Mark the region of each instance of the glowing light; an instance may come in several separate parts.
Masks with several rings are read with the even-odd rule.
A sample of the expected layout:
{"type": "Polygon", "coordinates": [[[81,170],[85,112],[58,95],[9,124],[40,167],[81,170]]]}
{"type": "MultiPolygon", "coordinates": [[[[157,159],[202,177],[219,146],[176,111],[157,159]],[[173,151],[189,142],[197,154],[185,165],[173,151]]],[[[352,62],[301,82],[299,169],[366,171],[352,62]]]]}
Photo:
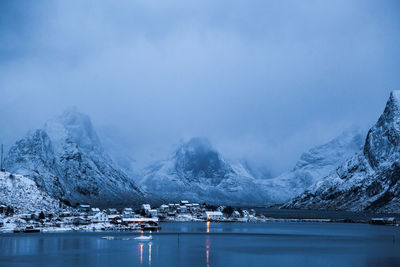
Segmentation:
{"type": "MultiPolygon", "coordinates": [[[[209,267],[210,267],[210,236],[208,235],[206,235],[205,238],[206,255],[206,266],[209,267]]],[[[209,223],[206,225],[209,226],[209,223]]]]}
{"type": "Polygon", "coordinates": [[[151,248],[152,250],[152,245],[153,244],[149,243],[149,266],[151,266],[151,258],[152,254],[151,256],[152,252],[151,254],[152,251],[151,248]]]}
{"type": "Polygon", "coordinates": [[[207,228],[206,232],[209,233],[210,231],[210,221],[207,221],[206,224],[207,228]]]}
{"type": "Polygon", "coordinates": [[[144,263],[143,262],[143,243],[140,243],[140,264],[144,263]]]}

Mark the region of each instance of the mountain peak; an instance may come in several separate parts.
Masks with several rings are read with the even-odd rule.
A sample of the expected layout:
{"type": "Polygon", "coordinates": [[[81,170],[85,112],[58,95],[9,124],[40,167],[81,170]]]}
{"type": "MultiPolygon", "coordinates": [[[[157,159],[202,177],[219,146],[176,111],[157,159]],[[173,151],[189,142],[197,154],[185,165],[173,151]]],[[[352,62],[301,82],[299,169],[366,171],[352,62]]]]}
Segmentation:
{"type": "Polygon", "coordinates": [[[228,173],[232,171],[222,158],[219,153],[219,152],[214,149],[208,139],[199,137],[195,137],[190,140],[179,147],[174,156],[175,160],[175,167],[176,171],[186,173],[185,177],[189,173],[195,178],[203,177],[204,178],[217,178],[221,179],[228,173]]]}
{"type": "Polygon", "coordinates": [[[382,212],[398,212],[400,204],[398,197],[398,192],[400,192],[400,117],[400,91],[392,91],[383,113],[380,117],[375,125],[368,131],[363,150],[357,153],[329,175],[289,203],[283,206],[289,208],[330,209],[355,210],[353,211],[368,210],[374,210],[382,212]]]}
{"type": "Polygon", "coordinates": [[[399,122],[400,114],[400,91],[396,90],[391,92],[385,108],[384,113],[383,113],[378,121],[378,124],[383,124],[386,122],[390,121],[394,121],[399,122]]]}
{"type": "Polygon", "coordinates": [[[399,159],[400,141],[400,91],[392,91],[388,100],[384,111],[375,125],[368,132],[364,147],[364,154],[372,168],[375,168],[382,164],[387,164],[384,162],[391,162],[395,159],[399,159]]]}
{"type": "Polygon", "coordinates": [[[207,151],[215,151],[210,142],[207,138],[203,137],[194,137],[192,138],[186,142],[182,143],[180,147],[179,146],[178,151],[182,150],[194,153],[203,153],[207,151]]]}
{"type": "Polygon", "coordinates": [[[75,107],[65,110],[61,115],[46,122],[44,128],[55,144],[56,149],[60,149],[57,144],[61,143],[68,139],[78,144],[81,148],[86,149],[90,151],[102,151],[100,141],[92,124],[91,120],[89,116],[78,111],[79,110],[75,107]]]}

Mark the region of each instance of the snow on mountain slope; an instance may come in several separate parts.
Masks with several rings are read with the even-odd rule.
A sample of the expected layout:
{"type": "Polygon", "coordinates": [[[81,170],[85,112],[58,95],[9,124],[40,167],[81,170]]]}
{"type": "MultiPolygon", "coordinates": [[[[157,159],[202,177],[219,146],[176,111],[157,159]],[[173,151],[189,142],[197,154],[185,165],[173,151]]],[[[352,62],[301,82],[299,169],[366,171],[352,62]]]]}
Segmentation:
{"type": "Polygon", "coordinates": [[[60,202],[38,188],[34,181],[21,175],[14,175],[7,172],[0,172],[0,204],[12,207],[16,213],[26,213],[31,214],[40,211],[53,213],[57,213],[63,205],[60,202]]]}
{"type": "Polygon", "coordinates": [[[25,175],[35,181],[45,191],[56,197],[68,200],[72,203],[77,202],[83,202],[98,205],[117,205],[136,202],[142,198],[143,194],[129,177],[118,168],[104,150],[88,116],[80,113],[75,110],[69,110],[57,118],[48,121],[43,128],[29,133],[26,137],[16,143],[10,150],[5,161],[6,168],[13,172],[25,175]]]}
{"type": "Polygon", "coordinates": [[[160,196],[163,200],[175,201],[186,199],[190,201],[232,205],[257,204],[263,204],[265,196],[263,191],[256,185],[255,180],[243,166],[239,164],[231,164],[224,159],[211,145],[207,139],[201,138],[193,138],[182,145],[166,160],[155,163],[147,168],[143,177],[139,182],[141,188],[150,194],[160,196]]]}
{"type": "Polygon", "coordinates": [[[367,210],[371,210],[383,212],[400,212],[400,98],[400,91],[393,91],[390,96],[383,113],[380,117],[377,122],[369,131],[363,148],[350,159],[342,164],[336,171],[290,202],[283,206],[287,208],[328,209],[351,210],[356,211],[367,210]]]}
{"type": "Polygon", "coordinates": [[[287,201],[303,192],[318,181],[328,175],[347,159],[351,157],[354,153],[360,149],[364,140],[362,131],[358,129],[354,130],[346,131],[331,141],[326,144],[315,147],[306,152],[301,155],[300,159],[292,170],[284,173],[275,178],[261,181],[272,203],[282,203],[287,201]]]}

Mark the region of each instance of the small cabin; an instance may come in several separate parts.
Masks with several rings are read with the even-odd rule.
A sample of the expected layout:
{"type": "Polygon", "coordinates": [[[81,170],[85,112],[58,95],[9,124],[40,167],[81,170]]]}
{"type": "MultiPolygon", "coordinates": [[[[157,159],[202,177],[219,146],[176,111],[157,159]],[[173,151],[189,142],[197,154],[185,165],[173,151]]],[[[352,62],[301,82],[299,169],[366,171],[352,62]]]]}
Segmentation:
{"type": "Polygon", "coordinates": [[[219,220],[223,219],[223,215],[222,212],[218,211],[206,211],[206,214],[207,220],[219,220]]]}
{"type": "Polygon", "coordinates": [[[107,214],[103,212],[100,212],[96,214],[92,217],[92,221],[94,222],[101,223],[108,222],[109,220],[109,218],[107,214]]]}

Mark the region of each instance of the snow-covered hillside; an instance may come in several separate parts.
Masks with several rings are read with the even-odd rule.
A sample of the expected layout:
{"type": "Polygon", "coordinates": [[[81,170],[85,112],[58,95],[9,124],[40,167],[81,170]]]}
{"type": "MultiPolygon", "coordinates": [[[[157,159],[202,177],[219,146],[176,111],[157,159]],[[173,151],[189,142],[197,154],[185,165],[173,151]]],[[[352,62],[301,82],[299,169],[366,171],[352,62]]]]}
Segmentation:
{"type": "Polygon", "coordinates": [[[307,152],[302,154],[300,159],[292,170],[284,173],[276,178],[264,180],[260,181],[263,185],[269,198],[272,203],[283,203],[298,195],[320,180],[328,175],[333,171],[341,164],[351,157],[355,152],[359,151],[364,141],[364,132],[358,129],[354,129],[352,130],[346,131],[331,141],[323,145],[318,146],[311,149],[307,152]]]}
{"type": "Polygon", "coordinates": [[[255,179],[251,171],[242,164],[229,162],[217,151],[213,148],[207,140],[202,138],[194,138],[183,144],[166,160],[155,163],[147,168],[139,184],[147,193],[169,200],[178,200],[183,198],[199,202],[219,203],[245,205],[266,205],[285,202],[301,193],[313,184],[329,174],[361,147],[363,140],[361,131],[353,130],[344,133],[327,144],[316,147],[303,154],[293,170],[272,179],[255,179]]]}
{"type": "Polygon", "coordinates": [[[233,205],[260,204],[265,203],[265,195],[262,189],[256,184],[255,180],[241,164],[231,164],[221,156],[219,152],[212,147],[208,140],[201,138],[193,138],[176,149],[176,151],[166,160],[155,163],[147,168],[143,177],[139,182],[142,189],[148,193],[161,197],[163,199],[173,201],[184,199],[197,202],[202,202],[233,205]]]}
{"type": "Polygon", "coordinates": [[[14,175],[7,172],[0,172],[0,204],[8,206],[13,208],[15,213],[26,213],[30,214],[42,211],[44,212],[57,213],[63,205],[60,202],[38,188],[34,181],[21,175],[14,175]]]}
{"type": "Polygon", "coordinates": [[[71,203],[82,202],[100,205],[113,205],[132,204],[142,199],[143,194],[136,186],[132,179],[119,169],[104,150],[88,116],[84,115],[74,109],[64,112],[61,116],[47,122],[44,128],[28,133],[26,137],[18,141],[10,150],[5,160],[5,165],[8,170],[15,173],[22,174],[34,180],[38,186],[53,196],[70,201],[71,203]]]}
{"type": "Polygon", "coordinates": [[[363,148],[350,159],[344,163],[333,173],[314,185],[310,190],[308,190],[284,206],[288,208],[329,209],[352,210],[356,211],[365,210],[371,210],[387,212],[400,212],[400,165],[400,91],[393,91],[390,96],[383,113],[375,125],[369,131],[363,148]]]}

